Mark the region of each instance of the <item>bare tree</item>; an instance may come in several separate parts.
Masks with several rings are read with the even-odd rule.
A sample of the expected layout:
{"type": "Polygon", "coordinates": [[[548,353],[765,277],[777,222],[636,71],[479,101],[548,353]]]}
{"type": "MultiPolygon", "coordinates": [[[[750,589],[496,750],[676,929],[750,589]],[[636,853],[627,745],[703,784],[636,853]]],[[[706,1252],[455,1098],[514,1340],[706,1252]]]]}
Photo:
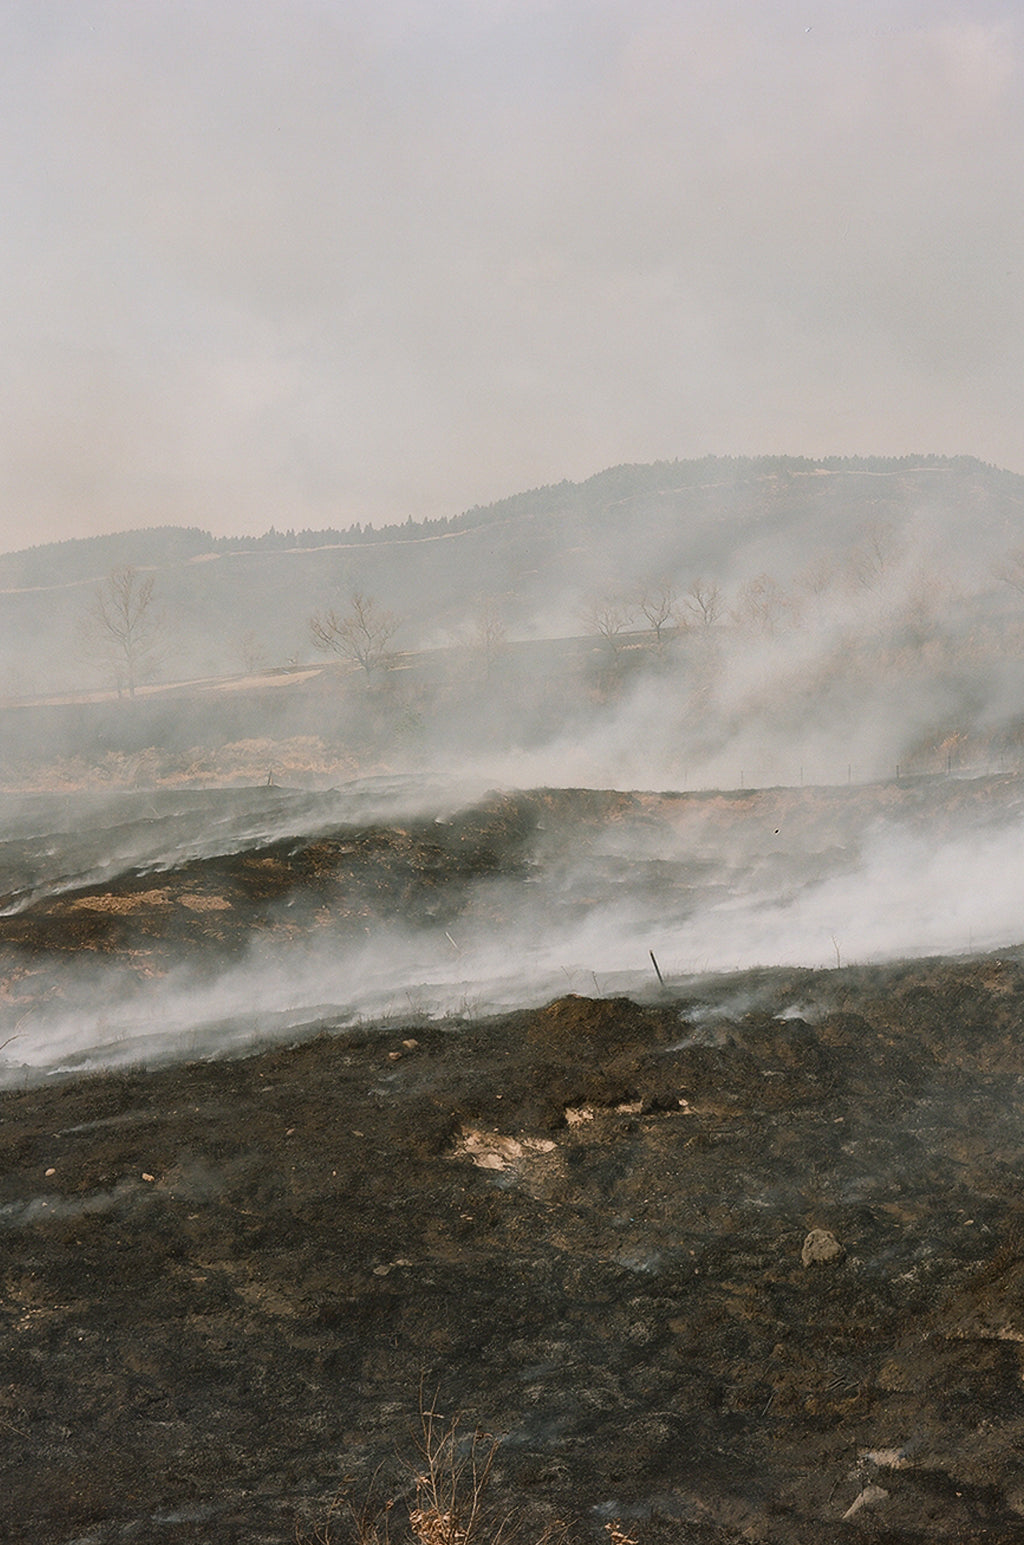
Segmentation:
{"type": "Polygon", "coordinates": [[[689,587],[684,598],[684,605],[699,626],[708,627],[714,624],[724,611],[724,595],[719,585],[714,581],[699,577],[689,587]]]}
{"type": "Polygon", "coordinates": [[[315,646],[325,652],[331,652],[361,667],[369,678],[375,671],[389,669],[393,662],[391,643],[400,625],[399,620],[393,613],[379,609],[375,599],[356,591],[351,598],[349,610],[341,616],[332,608],[311,617],[310,628],[315,646]]]}
{"type": "Polygon", "coordinates": [[[776,580],[768,574],[761,574],[751,579],[741,588],[734,614],[738,623],[748,626],[766,635],[773,635],[790,612],[790,602],[776,580]]]}
{"type": "Polygon", "coordinates": [[[258,634],[252,630],[248,630],[242,634],[239,643],[239,652],[243,668],[247,675],[253,675],[260,671],[266,664],[265,654],[258,634]]]}
{"type": "Polygon", "coordinates": [[[631,628],[632,618],[628,608],[621,602],[613,598],[604,597],[593,602],[582,614],[582,620],[587,630],[599,635],[613,657],[617,657],[625,645],[625,638],[631,628]]]}
{"type": "Polygon", "coordinates": [[[829,553],[815,556],[798,577],[797,584],[804,595],[815,600],[825,597],[836,586],[838,570],[834,559],[829,553]]]}
{"type": "Polygon", "coordinates": [[[160,619],[153,609],[154,575],[141,573],[131,565],[123,565],[113,569],[98,586],[84,621],[85,647],[102,664],[112,677],[119,695],[124,692],[133,699],[138,684],[153,666],[157,657],[160,619]]]}
{"type": "Polygon", "coordinates": [[[899,557],[899,544],[892,527],[880,521],[875,521],[868,526],[859,545],[850,552],[846,561],[847,578],[850,588],[872,591],[882,582],[893,567],[899,557]]]}
{"type": "Polygon", "coordinates": [[[497,603],[489,599],[482,606],[473,620],[469,640],[469,647],[483,664],[485,677],[489,678],[499,657],[506,647],[507,632],[497,603]]]}
{"type": "Polygon", "coordinates": [[[636,608],[649,625],[655,636],[656,645],[660,650],[665,633],[678,628],[679,597],[674,586],[666,581],[641,586],[637,593],[636,608]]]}

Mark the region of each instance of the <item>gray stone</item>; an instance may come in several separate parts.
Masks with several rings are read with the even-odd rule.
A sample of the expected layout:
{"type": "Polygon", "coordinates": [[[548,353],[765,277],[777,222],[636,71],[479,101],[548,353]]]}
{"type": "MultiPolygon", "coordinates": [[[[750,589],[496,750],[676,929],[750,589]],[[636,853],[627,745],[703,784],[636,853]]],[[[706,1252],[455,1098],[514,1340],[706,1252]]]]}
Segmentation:
{"type": "Polygon", "coordinates": [[[804,1241],[801,1253],[802,1262],[805,1268],[815,1265],[831,1265],[840,1263],[846,1254],[844,1248],[830,1231],[818,1228],[810,1231],[804,1241]]]}

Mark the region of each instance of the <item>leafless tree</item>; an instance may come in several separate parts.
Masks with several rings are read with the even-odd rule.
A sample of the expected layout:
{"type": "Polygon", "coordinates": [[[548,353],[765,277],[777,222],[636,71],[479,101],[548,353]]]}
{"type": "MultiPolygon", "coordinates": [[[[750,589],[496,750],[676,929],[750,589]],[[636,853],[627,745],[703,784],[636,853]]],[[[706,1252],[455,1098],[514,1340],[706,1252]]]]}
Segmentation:
{"type": "Polygon", "coordinates": [[[505,647],[507,638],[506,629],[497,604],[492,601],[486,601],[473,619],[469,639],[469,647],[483,663],[485,676],[489,677],[505,647]]]}
{"type": "Polygon", "coordinates": [[[826,553],[815,556],[798,577],[797,584],[804,595],[815,600],[825,597],[835,587],[837,580],[837,566],[832,556],[826,553]]]}
{"type": "Polygon", "coordinates": [[[98,660],[112,677],[119,695],[124,692],[133,699],[136,687],[157,661],[160,619],[153,608],[154,575],[142,573],[130,564],[114,568],[98,586],[84,621],[84,641],[86,650],[98,660]]]}
{"type": "Polygon", "coordinates": [[[725,604],[724,595],[719,585],[714,581],[699,577],[689,587],[683,600],[683,604],[692,617],[700,626],[708,627],[714,624],[723,613],[725,604]]]}
{"type": "Polygon", "coordinates": [[[625,604],[613,598],[605,597],[595,601],[582,613],[582,620],[588,631],[598,634],[613,657],[617,657],[625,645],[626,636],[631,628],[633,618],[625,604]]]}
{"type": "Polygon", "coordinates": [[[636,594],[636,608],[640,615],[646,620],[654,634],[657,647],[661,649],[665,634],[678,627],[679,599],[676,589],[671,583],[660,582],[642,585],[636,594]]]}
{"type": "Polygon", "coordinates": [[[789,600],[773,577],[767,574],[761,574],[746,582],[740,591],[734,615],[740,626],[745,625],[767,635],[774,634],[791,610],[789,600]]]}
{"type": "Polygon", "coordinates": [[[348,611],[342,615],[332,608],[311,617],[310,628],[315,646],[325,652],[331,652],[361,667],[369,678],[376,671],[389,669],[394,660],[391,643],[401,623],[393,613],[378,608],[375,599],[357,591],[353,594],[348,611]]]}
{"type": "Polygon", "coordinates": [[[899,557],[899,543],[892,527],[881,521],[875,521],[868,526],[859,544],[849,553],[846,563],[848,582],[851,588],[872,591],[881,583],[892,569],[899,557]]]}
{"type": "Polygon", "coordinates": [[[251,629],[241,635],[239,642],[239,652],[243,667],[247,675],[253,675],[260,671],[266,664],[265,654],[258,634],[251,629]]]}

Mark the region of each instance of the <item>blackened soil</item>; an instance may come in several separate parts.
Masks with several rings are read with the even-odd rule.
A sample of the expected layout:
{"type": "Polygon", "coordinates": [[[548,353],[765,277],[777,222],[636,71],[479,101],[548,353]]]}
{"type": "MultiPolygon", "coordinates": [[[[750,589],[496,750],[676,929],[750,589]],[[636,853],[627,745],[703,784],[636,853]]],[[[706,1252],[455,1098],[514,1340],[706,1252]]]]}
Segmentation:
{"type": "Polygon", "coordinates": [[[650,1541],[1017,1541],[1024,1538],[1024,964],[1007,956],[869,970],[763,973],[711,984],[701,996],[649,1004],[569,997],[511,1018],[351,1029],[247,1058],[91,1078],[6,1093],[0,1100],[0,1538],[18,1542],[274,1542],[344,1537],[328,1520],[332,1497],[397,1496],[396,1539],[421,1401],[499,1436],[495,1501],[525,1511],[529,1528],[567,1519],[578,1538],[650,1541]],[[813,1228],[831,1230],[843,1251],[832,1263],[804,1266],[800,1249],[813,1228]]]}
{"type": "MultiPolygon", "coordinates": [[[[181,860],[174,846],[195,840],[192,824],[169,818],[158,834],[169,845],[163,858],[149,833],[142,837],[126,823],[101,835],[112,847],[151,844],[147,863],[124,861],[116,872],[82,877],[90,867],[98,871],[95,833],[88,843],[77,833],[61,833],[31,842],[0,841],[0,869],[9,887],[0,898],[0,965],[19,950],[27,956],[122,955],[143,949],[179,961],[193,955],[230,955],[244,951],[254,933],[286,932],[296,926],[350,928],[368,919],[401,919],[410,926],[449,921],[463,909],[469,888],[495,876],[516,877],[526,866],[527,847],[538,823],[538,798],[525,795],[492,795],[487,801],[446,820],[419,819],[400,824],[339,827],[335,822],[319,832],[273,839],[227,833],[225,851],[181,860]],[[82,871],[74,882],[46,873],[56,865],[63,875],[82,871]],[[285,922],[282,906],[292,908],[285,922]]],[[[272,813],[277,820],[316,822],[312,798],[295,798],[272,813]]],[[[211,826],[210,810],[186,814],[211,826]]]]}

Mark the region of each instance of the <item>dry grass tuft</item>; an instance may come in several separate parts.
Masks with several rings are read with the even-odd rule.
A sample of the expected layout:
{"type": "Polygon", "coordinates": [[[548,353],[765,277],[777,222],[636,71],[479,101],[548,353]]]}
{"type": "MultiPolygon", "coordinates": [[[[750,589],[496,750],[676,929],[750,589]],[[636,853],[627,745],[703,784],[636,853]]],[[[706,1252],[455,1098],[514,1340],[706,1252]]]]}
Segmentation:
{"type": "MultiPolygon", "coordinates": [[[[493,1506],[489,1494],[501,1439],[478,1429],[466,1429],[458,1416],[449,1418],[437,1411],[436,1400],[427,1404],[420,1398],[420,1430],[414,1442],[416,1457],[412,1464],[412,1500],[407,1517],[413,1545],[566,1545],[568,1529],[558,1522],[537,1531],[524,1528],[514,1516],[493,1506]]],[[[392,1545],[391,1520],[398,1498],[380,1499],[377,1494],[378,1469],[361,1506],[356,1507],[350,1499],[351,1478],[344,1481],[308,1534],[296,1529],[296,1545],[392,1545]]],[[[637,1541],[612,1533],[612,1545],[637,1545],[637,1541]]]]}
{"type": "Polygon", "coordinates": [[[461,1433],[458,1417],[447,1420],[436,1411],[436,1402],[426,1409],[421,1403],[421,1433],[417,1446],[420,1461],[415,1479],[416,1505],[409,1511],[410,1525],[421,1545],[475,1545],[486,1517],[485,1508],[488,1487],[499,1443],[497,1438],[475,1431],[467,1436],[461,1433]]]}

